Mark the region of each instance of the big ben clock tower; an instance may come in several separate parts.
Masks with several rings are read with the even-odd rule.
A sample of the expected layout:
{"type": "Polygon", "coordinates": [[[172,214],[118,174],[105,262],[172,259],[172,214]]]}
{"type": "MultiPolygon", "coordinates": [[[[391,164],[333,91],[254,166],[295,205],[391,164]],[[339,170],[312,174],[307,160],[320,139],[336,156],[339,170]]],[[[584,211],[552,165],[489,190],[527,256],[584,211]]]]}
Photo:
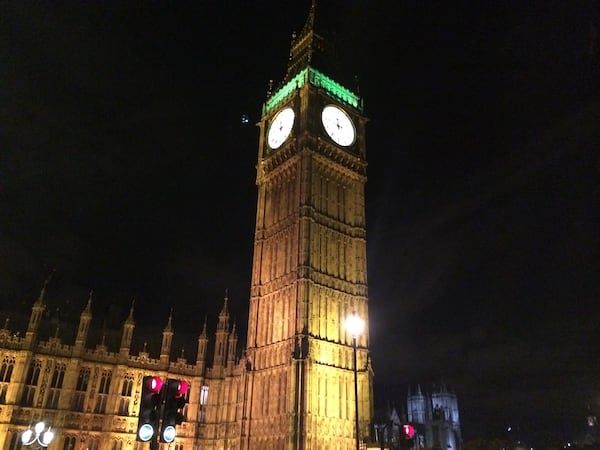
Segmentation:
{"type": "Polygon", "coordinates": [[[272,91],[264,105],[260,123],[257,172],[258,199],[246,355],[248,361],[242,408],[241,449],[331,450],[356,448],[356,402],[358,406],[359,435],[366,440],[372,415],[372,372],[369,353],[365,207],[366,159],[365,122],[361,97],[334,79],[330,43],[321,32],[317,7],[314,0],[302,33],[294,37],[286,76],[278,88],[272,91]],[[367,325],[356,341],[357,352],[356,367],[358,394],[355,398],[353,337],[346,329],[346,318],[355,312],[367,325]]]}

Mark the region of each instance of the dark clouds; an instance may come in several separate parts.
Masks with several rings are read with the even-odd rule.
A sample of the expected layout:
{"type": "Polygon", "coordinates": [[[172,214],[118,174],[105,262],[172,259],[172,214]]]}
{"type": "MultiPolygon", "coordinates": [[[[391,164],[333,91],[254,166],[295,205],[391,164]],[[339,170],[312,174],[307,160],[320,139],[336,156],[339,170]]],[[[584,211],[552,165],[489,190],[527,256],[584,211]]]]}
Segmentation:
{"type": "Polygon", "coordinates": [[[381,215],[395,214],[402,227],[389,226],[390,220],[379,217],[370,235],[371,261],[393,260],[393,264],[377,264],[369,279],[375,314],[372,320],[374,340],[396,348],[394,360],[377,359],[380,376],[385,377],[397,370],[402,381],[415,383],[425,378],[432,382],[443,380],[453,383],[460,395],[464,422],[483,432],[494,421],[497,434],[503,425],[519,423],[526,436],[569,438],[571,430],[582,429],[587,407],[597,408],[598,370],[594,347],[599,337],[596,325],[600,312],[596,305],[599,240],[597,230],[598,222],[598,153],[594,150],[600,140],[599,128],[593,125],[600,117],[598,102],[558,118],[536,138],[507,150],[488,167],[456,183],[449,192],[433,196],[434,189],[418,197],[440,200],[438,207],[407,210],[400,201],[394,212],[381,208],[381,215]]]}

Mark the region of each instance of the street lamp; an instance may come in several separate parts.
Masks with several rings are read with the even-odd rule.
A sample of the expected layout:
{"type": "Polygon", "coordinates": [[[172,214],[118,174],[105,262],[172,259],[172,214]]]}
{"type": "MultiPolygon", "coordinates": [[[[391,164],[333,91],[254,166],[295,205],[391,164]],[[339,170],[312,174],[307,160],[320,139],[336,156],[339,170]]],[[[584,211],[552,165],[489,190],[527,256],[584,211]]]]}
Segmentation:
{"type": "Polygon", "coordinates": [[[54,433],[51,429],[51,426],[46,429],[46,425],[43,421],[39,421],[41,422],[36,423],[32,431],[31,427],[30,427],[22,433],[21,437],[22,445],[27,446],[31,445],[37,441],[38,444],[43,447],[48,447],[54,437],[54,433]]]}
{"type": "Polygon", "coordinates": [[[355,404],[355,415],[356,437],[356,450],[360,450],[359,431],[359,407],[358,394],[357,371],[357,337],[363,332],[365,324],[363,320],[353,311],[352,315],[348,316],[346,320],[346,329],[353,337],[353,350],[354,372],[354,382],[355,404]]]}

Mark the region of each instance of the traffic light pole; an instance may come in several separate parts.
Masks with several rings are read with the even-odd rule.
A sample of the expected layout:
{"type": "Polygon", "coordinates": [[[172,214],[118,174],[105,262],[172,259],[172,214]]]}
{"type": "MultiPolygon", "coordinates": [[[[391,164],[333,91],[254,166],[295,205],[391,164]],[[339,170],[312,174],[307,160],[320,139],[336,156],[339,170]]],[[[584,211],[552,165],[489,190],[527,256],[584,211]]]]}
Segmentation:
{"type": "Polygon", "coordinates": [[[150,442],[150,450],[159,450],[158,434],[156,433],[155,433],[149,442],[150,442]]]}
{"type": "Polygon", "coordinates": [[[158,418],[156,424],[156,431],[149,442],[149,446],[150,450],[159,450],[159,431],[162,427],[162,418],[164,410],[164,406],[166,394],[166,389],[163,383],[163,388],[161,389],[160,396],[160,400],[158,408],[158,418]]]}
{"type": "Polygon", "coordinates": [[[358,393],[357,370],[357,340],[356,336],[353,336],[353,345],[354,379],[354,383],[355,405],[355,416],[356,438],[356,450],[360,450],[360,438],[359,415],[359,406],[358,393]]]}

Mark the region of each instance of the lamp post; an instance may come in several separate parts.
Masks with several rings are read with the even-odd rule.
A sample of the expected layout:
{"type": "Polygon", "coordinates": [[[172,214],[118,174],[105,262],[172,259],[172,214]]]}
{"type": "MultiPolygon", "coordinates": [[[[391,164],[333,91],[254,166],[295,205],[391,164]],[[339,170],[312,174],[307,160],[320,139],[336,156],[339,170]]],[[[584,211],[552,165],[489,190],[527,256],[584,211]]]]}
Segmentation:
{"type": "Polygon", "coordinates": [[[42,421],[35,423],[32,431],[31,427],[30,427],[22,433],[21,437],[22,445],[27,446],[34,444],[36,442],[42,447],[48,447],[54,437],[54,432],[52,431],[50,425],[46,430],[46,424],[42,421]]]}
{"type": "Polygon", "coordinates": [[[357,370],[357,337],[363,332],[365,324],[363,320],[354,311],[346,320],[346,328],[349,333],[352,334],[353,340],[353,350],[354,372],[354,382],[355,404],[355,416],[356,438],[356,450],[360,450],[359,421],[359,408],[358,393],[357,370]]]}

